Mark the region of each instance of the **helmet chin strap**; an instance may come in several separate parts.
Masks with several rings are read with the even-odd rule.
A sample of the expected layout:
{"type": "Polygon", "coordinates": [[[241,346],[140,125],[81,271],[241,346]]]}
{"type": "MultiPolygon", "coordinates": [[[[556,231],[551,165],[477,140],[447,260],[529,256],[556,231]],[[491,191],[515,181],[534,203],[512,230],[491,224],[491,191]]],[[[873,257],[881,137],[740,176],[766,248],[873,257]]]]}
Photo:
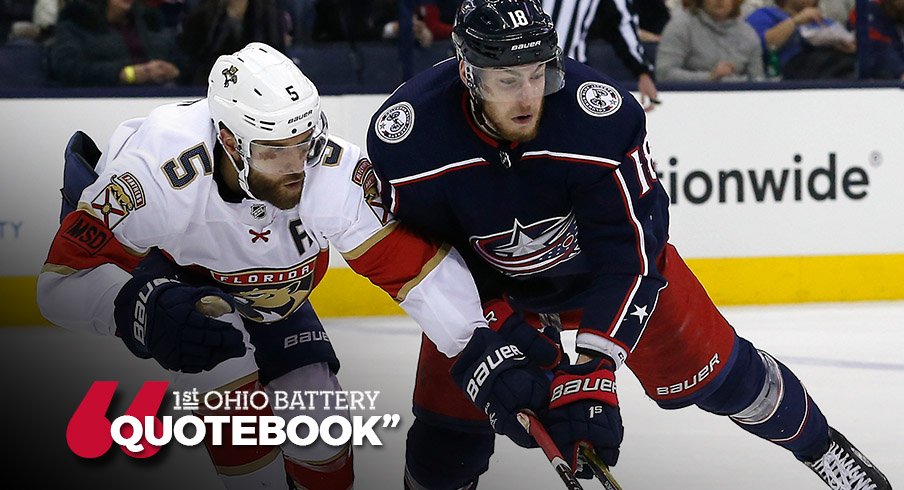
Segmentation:
{"type": "Polygon", "coordinates": [[[469,102],[470,109],[476,123],[486,133],[498,140],[506,140],[493,125],[489,119],[487,118],[483,109],[483,101],[472,90],[469,102]]]}
{"type": "MultiPolygon", "coordinates": [[[[233,157],[231,153],[227,148],[220,135],[218,133],[217,137],[225,152],[227,157],[235,169],[237,174],[239,186],[248,197],[255,200],[261,200],[252,193],[248,180],[248,175],[250,168],[250,162],[245,158],[244,153],[240,150],[241,143],[237,144],[240,145],[236,149],[241,155],[243,165],[240,166],[233,157]]],[[[236,136],[236,141],[239,141],[236,136]]]]}

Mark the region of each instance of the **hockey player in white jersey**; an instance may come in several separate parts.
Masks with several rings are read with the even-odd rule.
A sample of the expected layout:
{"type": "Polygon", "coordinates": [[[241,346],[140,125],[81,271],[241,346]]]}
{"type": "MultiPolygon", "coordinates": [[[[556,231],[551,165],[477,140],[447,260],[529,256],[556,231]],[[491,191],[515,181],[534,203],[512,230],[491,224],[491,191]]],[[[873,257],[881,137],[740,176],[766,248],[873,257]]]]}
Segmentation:
{"type": "MultiPolygon", "coordinates": [[[[96,167],[99,177],[75,198],[78,208],[64,216],[38,281],[38,303],[45,318],[68,329],[118,336],[135,356],[154,359],[173,373],[178,388],[284,391],[341,390],[336,374],[339,364],[327,335],[306,298],[327,270],[329,245],[339,249],[353,269],[394,297],[448,357],[460,353],[478,327],[486,327],[473,281],[455,249],[422,240],[395,221],[380,205],[376,176],[360,148],[330,134],[316,87],[283,55],[268,46],[254,42],[233,55],[221,56],[210,73],[207,99],[161,106],[145,117],[124,122],[114,132],[96,167]]],[[[350,447],[334,447],[321,443],[301,448],[288,442],[280,448],[208,445],[210,456],[226,488],[266,488],[348,489],[354,480],[350,447]]],[[[541,400],[549,386],[532,380],[527,367],[514,366],[510,373],[521,373],[530,399],[541,400]]],[[[342,411],[303,412],[321,419],[342,411]]],[[[276,410],[276,414],[288,419],[298,413],[276,410]]],[[[543,344],[546,354],[559,352],[543,344]]]]}

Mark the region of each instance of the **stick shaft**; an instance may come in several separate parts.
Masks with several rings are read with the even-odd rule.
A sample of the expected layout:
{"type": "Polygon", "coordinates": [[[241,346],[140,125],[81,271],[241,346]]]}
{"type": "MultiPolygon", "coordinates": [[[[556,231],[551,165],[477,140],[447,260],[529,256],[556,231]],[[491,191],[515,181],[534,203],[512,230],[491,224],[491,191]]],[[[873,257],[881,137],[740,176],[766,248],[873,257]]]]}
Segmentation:
{"type": "Polygon", "coordinates": [[[583,488],[574,475],[573,471],[564,458],[539,420],[533,414],[523,411],[516,416],[522,425],[534,438],[552,465],[568,490],[583,490],[583,488]]]}

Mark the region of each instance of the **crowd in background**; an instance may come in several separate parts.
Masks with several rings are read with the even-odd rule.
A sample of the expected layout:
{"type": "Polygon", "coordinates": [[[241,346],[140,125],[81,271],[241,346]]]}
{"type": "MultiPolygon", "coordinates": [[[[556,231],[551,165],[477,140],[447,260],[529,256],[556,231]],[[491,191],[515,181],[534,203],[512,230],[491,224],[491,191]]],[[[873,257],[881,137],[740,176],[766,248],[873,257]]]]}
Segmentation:
{"type": "MultiPolygon", "coordinates": [[[[249,42],[261,41],[288,52],[294,47],[340,42],[393,42],[400,37],[400,0],[0,0],[0,43],[35,43],[43,46],[45,74],[59,86],[147,85],[152,84],[206,85],[206,75],[218,55],[236,51],[249,42]]],[[[658,82],[715,82],[816,79],[904,79],[904,0],[601,0],[585,35],[589,41],[612,39],[611,33],[628,25],[655,55],[654,79],[658,82]],[[613,22],[613,6],[626,1],[633,16],[613,22]]],[[[417,1],[410,24],[416,48],[449,42],[454,16],[460,0],[417,1]]],[[[554,5],[578,0],[555,0],[554,5]]]]}

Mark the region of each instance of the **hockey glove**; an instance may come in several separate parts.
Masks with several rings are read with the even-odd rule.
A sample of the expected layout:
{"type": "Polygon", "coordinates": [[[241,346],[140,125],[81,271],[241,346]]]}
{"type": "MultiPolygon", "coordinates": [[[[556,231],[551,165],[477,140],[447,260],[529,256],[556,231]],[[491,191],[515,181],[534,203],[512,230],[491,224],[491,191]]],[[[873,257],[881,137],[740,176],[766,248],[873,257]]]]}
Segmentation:
{"type": "Polygon", "coordinates": [[[562,358],[559,331],[553,327],[547,327],[542,333],[532,326],[525,322],[521,315],[515,312],[505,300],[497,299],[483,304],[484,314],[489,326],[500,334],[506,341],[515,345],[521,350],[533,364],[544,370],[550,370],[559,364],[562,358]]]}
{"type": "Polygon", "coordinates": [[[208,317],[196,310],[196,304],[200,299],[210,295],[220,297],[231,305],[234,312],[235,304],[231,296],[214,287],[194,287],[172,279],[141,275],[128,280],[114,301],[114,316],[117,334],[133,354],[144,359],[153,357],[160,365],[169,370],[196,373],[211,369],[227,359],[244,355],[246,351],[242,333],[230,323],[208,317]]]}
{"type": "Polygon", "coordinates": [[[578,456],[580,443],[591,446],[608,466],[616,465],[623,436],[623,427],[618,404],[612,360],[599,358],[579,365],[564,365],[559,367],[551,384],[550,410],[540,417],[552,439],[579,478],[593,478],[591,470],[578,456]]]}
{"type": "Polygon", "coordinates": [[[495,432],[505,435],[521,447],[536,447],[536,443],[518,421],[516,415],[522,409],[537,411],[545,409],[548,403],[549,380],[538,368],[532,366],[518,347],[506,341],[498,333],[486,328],[478,328],[450,370],[453,378],[475,405],[486,413],[495,432]]]}

